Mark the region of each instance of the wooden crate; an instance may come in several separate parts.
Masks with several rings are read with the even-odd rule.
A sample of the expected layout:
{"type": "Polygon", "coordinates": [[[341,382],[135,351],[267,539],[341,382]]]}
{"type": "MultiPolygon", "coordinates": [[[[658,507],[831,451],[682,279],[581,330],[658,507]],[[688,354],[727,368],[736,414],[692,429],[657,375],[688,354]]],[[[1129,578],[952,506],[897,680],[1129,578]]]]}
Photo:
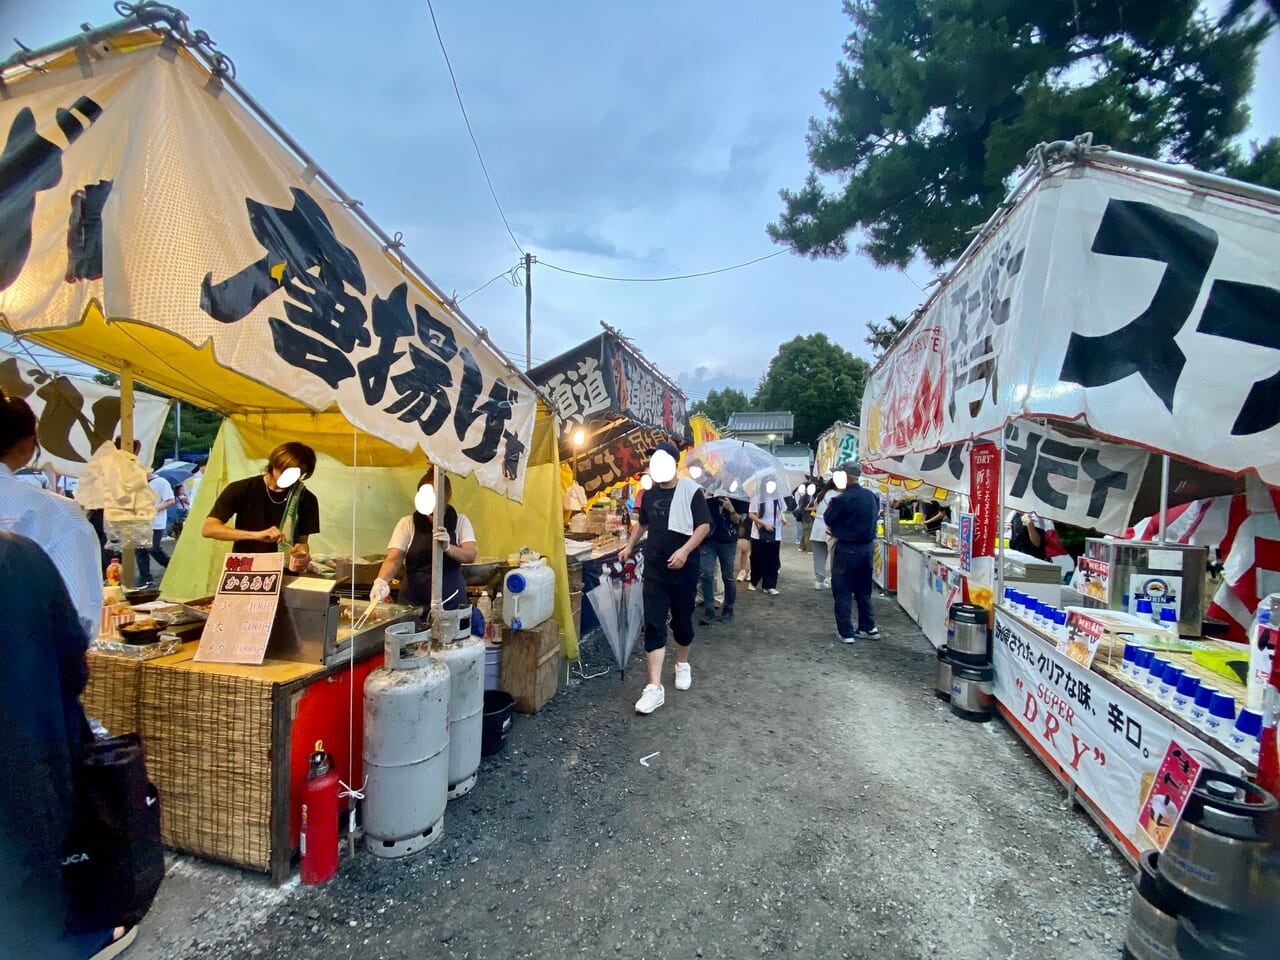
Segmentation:
{"type": "Polygon", "coordinates": [[[517,710],[527,714],[535,713],[553,697],[557,689],[561,646],[558,622],[553,618],[530,630],[503,632],[500,687],[515,698],[517,710]]]}
{"type": "Polygon", "coordinates": [[[90,650],[87,654],[89,680],[81,699],[86,716],[99,720],[111,735],[140,732],[139,715],[139,698],[143,661],[122,655],[90,650]]]}

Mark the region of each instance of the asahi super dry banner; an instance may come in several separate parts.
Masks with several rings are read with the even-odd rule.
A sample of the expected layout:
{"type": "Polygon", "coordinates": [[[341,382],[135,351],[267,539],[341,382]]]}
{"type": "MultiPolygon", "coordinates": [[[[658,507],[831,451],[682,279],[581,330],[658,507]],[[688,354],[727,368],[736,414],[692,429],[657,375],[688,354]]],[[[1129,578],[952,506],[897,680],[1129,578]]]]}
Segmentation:
{"type": "MultiPolygon", "coordinates": [[[[351,425],[408,451],[420,446],[435,463],[519,499],[537,410],[534,392],[450,310],[428,295],[352,212],[191,57],[156,45],[70,65],[9,82],[0,107],[0,310],[16,331],[75,328],[96,304],[109,320],[124,319],[170,331],[197,349],[210,349],[219,367],[239,376],[205,384],[208,405],[237,409],[236,384],[248,380],[276,391],[305,410],[322,411],[336,404],[351,425]]],[[[164,372],[181,376],[178,363],[164,372]]]]}
{"type": "Polygon", "coordinates": [[[1039,182],[989,240],[929,302],[921,317],[874,370],[864,394],[861,423],[867,460],[900,456],[998,432],[1010,419],[1043,417],[1080,421],[1099,434],[1161,451],[1230,473],[1254,469],[1270,484],[1280,484],[1280,311],[1279,207],[1195,192],[1186,186],[1087,163],[1054,172],[1039,182]]]}

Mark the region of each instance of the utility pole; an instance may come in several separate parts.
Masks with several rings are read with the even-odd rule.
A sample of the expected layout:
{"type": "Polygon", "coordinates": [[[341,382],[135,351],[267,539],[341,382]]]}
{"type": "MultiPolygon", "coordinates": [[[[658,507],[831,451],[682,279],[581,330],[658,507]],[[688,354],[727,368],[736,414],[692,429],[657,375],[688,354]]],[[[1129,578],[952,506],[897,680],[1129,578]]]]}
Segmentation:
{"type": "Polygon", "coordinates": [[[534,259],[530,253],[524,253],[526,307],[526,348],[525,369],[527,373],[531,368],[532,336],[532,286],[531,269],[534,259]]]}

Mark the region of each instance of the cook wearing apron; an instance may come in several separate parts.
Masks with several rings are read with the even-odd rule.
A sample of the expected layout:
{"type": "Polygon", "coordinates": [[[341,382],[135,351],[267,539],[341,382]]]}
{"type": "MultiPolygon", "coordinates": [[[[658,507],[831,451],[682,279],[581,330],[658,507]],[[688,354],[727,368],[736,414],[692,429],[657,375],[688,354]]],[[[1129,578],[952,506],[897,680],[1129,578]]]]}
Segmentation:
{"type": "MultiPolygon", "coordinates": [[[[370,593],[370,599],[380,602],[390,597],[390,580],[404,567],[398,601],[402,604],[422,607],[425,613],[431,605],[433,568],[433,517],[416,510],[398,521],[388,544],[388,551],[370,593]]],[[[448,502],[451,497],[451,484],[446,476],[444,526],[440,540],[444,544],[442,568],[442,601],[445,609],[457,609],[469,604],[461,566],[476,560],[477,550],[474,529],[466,515],[457,512],[448,502]]],[[[419,481],[419,489],[433,481],[430,471],[419,481]]]]}

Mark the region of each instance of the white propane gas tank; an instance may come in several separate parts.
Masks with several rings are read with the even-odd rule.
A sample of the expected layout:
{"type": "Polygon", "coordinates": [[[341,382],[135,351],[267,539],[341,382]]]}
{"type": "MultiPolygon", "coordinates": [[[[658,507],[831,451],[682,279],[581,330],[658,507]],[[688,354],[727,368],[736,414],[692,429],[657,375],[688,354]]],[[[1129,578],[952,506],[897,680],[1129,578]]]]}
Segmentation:
{"type": "Polygon", "coordinates": [[[363,755],[367,780],[363,810],[367,847],[374,855],[386,858],[400,858],[424,849],[441,836],[448,789],[450,746],[449,719],[451,680],[449,668],[429,654],[430,631],[415,632],[413,623],[392,624],[385,632],[385,663],[367,677],[364,688],[365,729],[363,755]],[[422,644],[415,650],[406,650],[406,644],[422,644]]]}
{"type": "Polygon", "coordinates": [[[435,648],[431,655],[436,662],[445,664],[450,674],[448,800],[464,796],[475,785],[480,761],[483,723],[485,665],[485,644],[471,634],[471,607],[461,609],[445,611],[448,624],[453,626],[457,617],[457,628],[452,641],[435,648]]]}
{"type": "Polygon", "coordinates": [[[519,568],[509,571],[504,580],[504,600],[502,608],[502,616],[505,623],[514,630],[530,630],[549,618],[554,610],[555,574],[546,564],[545,558],[522,564],[519,568]]]}

